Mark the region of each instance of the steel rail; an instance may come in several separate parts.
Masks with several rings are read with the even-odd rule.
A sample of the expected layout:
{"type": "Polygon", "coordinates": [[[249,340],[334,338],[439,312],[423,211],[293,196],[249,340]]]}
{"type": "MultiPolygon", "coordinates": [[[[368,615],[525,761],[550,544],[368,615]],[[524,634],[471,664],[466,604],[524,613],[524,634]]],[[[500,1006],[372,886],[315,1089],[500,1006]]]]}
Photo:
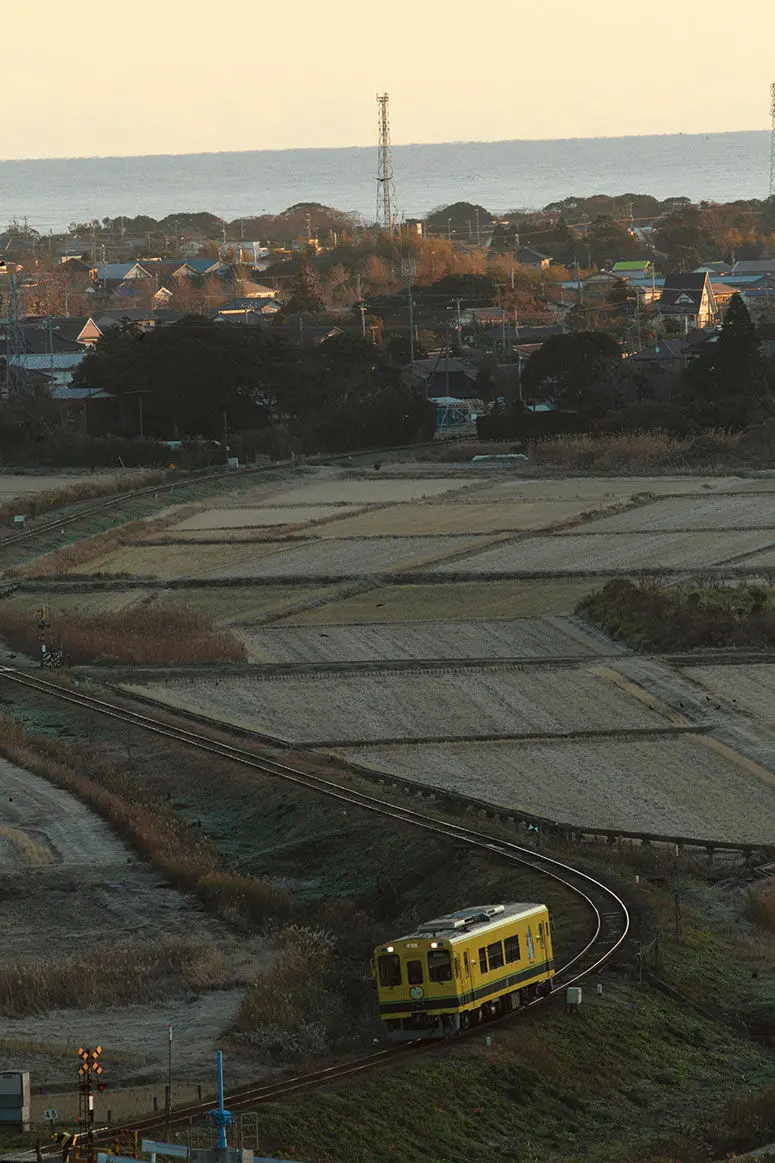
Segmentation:
{"type": "MultiPolygon", "coordinates": [[[[520,864],[563,885],[582,899],[594,918],[594,932],[582,949],[556,971],[554,980],[566,987],[600,969],[626,940],[630,927],[630,915],[625,903],[607,884],[565,862],[496,836],[424,814],[311,773],[253,753],[204,734],[180,727],[79,690],[70,690],[41,677],[8,666],[0,667],[0,678],[185,745],[204,753],[228,760],[386,817],[520,864]]],[[[300,1076],[236,1092],[227,1099],[227,1105],[235,1108],[260,1102],[360,1072],[415,1052],[418,1042],[390,1048],[300,1076]]],[[[123,1125],[121,1130],[147,1130],[167,1124],[180,1125],[212,1108],[211,1101],[176,1110],[168,1121],[165,1113],[123,1125]]],[[[547,999],[537,999],[517,1014],[541,1004],[547,999]]],[[[110,1137],[107,1132],[100,1132],[100,1142],[110,1137]]],[[[421,1039],[422,1047],[435,1044],[421,1039]]],[[[475,1026],[468,1033],[478,1032],[475,1026]]]]}

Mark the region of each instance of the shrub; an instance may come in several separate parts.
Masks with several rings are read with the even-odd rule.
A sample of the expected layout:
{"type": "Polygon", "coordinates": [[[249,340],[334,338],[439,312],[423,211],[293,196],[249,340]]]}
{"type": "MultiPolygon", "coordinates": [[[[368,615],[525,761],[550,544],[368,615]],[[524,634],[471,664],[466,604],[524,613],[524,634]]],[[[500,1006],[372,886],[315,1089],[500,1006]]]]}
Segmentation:
{"type": "Polygon", "coordinates": [[[715,647],[770,647],[775,645],[775,589],[761,584],[733,586],[718,584],[704,586],[700,577],[692,584],[668,586],[659,578],[636,582],[623,579],[611,580],[602,589],[585,596],[577,607],[577,612],[613,637],[641,650],[676,650],[715,647]]]}

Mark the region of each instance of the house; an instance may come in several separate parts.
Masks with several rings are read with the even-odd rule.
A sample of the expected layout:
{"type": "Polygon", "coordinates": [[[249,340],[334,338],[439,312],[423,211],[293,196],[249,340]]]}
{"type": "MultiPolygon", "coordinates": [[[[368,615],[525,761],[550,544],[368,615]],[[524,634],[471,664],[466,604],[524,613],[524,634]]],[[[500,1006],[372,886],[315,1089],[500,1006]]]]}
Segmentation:
{"type": "Polygon", "coordinates": [[[680,272],[668,274],[665,278],[659,303],[661,315],[665,318],[674,318],[692,328],[702,328],[713,324],[718,321],[719,314],[708,273],[680,272]]]}
{"type": "Polygon", "coordinates": [[[479,393],[476,385],[478,370],[474,365],[463,359],[445,354],[440,354],[435,358],[415,360],[413,365],[406,365],[402,370],[402,378],[408,386],[429,398],[438,397],[461,399],[476,399],[479,393]]]}
{"type": "Polygon", "coordinates": [[[711,286],[718,310],[722,318],[725,313],[731,299],[738,292],[737,288],[716,280],[711,274],[711,286]]]}
{"type": "Polygon", "coordinates": [[[274,299],[265,299],[246,296],[233,299],[219,308],[215,316],[216,322],[258,323],[277,314],[281,311],[281,305],[274,299]]]}
{"type": "Polygon", "coordinates": [[[460,322],[463,327],[478,327],[504,323],[507,314],[503,308],[495,306],[488,307],[472,307],[462,310],[460,314],[460,322]]]}
{"type": "Polygon", "coordinates": [[[93,347],[101,337],[102,332],[90,315],[80,317],[72,317],[54,318],[51,322],[52,332],[62,338],[87,348],[93,347]]]}
{"type": "Polygon", "coordinates": [[[653,268],[652,260],[646,259],[632,260],[618,261],[613,264],[612,273],[620,278],[644,277],[651,275],[653,268]]]}
{"type": "Polygon", "coordinates": [[[713,278],[721,278],[731,272],[733,264],[722,261],[712,261],[694,268],[693,273],[703,273],[707,272],[713,278]]]}
{"type": "Polygon", "coordinates": [[[775,275],[775,259],[761,259],[757,260],[742,260],[735,263],[730,273],[734,277],[742,275],[775,275]]]}
{"type": "Polygon", "coordinates": [[[245,292],[243,297],[253,300],[258,299],[275,299],[277,294],[275,290],[262,284],[251,282],[247,282],[245,292]]]}
{"type": "Polygon", "coordinates": [[[531,266],[539,270],[547,270],[551,265],[553,260],[546,254],[534,248],[527,246],[519,248],[516,255],[516,260],[520,265],[531,266]]]}
{"type": "Polygon", "coordinates": [[[26,372],[34,372],[46,379],[51,388],[67,387],[71,384],[75,371],[84,358],[85,350],[74,352],[65,352],[27,353],[10,357],[9,361],[11,365],[21,369],[26,372]]]}

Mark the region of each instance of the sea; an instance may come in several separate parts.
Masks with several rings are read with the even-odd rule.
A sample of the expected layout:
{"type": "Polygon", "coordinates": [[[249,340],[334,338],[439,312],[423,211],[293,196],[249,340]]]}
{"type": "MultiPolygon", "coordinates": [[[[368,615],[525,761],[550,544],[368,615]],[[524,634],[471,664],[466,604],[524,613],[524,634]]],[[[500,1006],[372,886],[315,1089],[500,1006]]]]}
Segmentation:
{"type": "MultiPolygon", "coordinates": [[[[655,135],[582,139],[530,140],[396,145],[392,153],[399,210],[404,217],[422,216],[434,208],[460,200],[481,205],[493,213],[536,208],[567,197],[602,194],[647,193],[657,197],[684,196],[694,201],[764,198],[768,195],[770,135],[766,130],[728,133],[655,135]]],[[[377,192],[377,146],[162,155],[14,160],[0,161],[0,229],[15,218],[44,233],[64,231],[75,223],[142,214],[158,218],[180,211],[209,211],[230,221],[264,213],[277,213],[298,202],[319,202],[375,220],[377,192]]]]}

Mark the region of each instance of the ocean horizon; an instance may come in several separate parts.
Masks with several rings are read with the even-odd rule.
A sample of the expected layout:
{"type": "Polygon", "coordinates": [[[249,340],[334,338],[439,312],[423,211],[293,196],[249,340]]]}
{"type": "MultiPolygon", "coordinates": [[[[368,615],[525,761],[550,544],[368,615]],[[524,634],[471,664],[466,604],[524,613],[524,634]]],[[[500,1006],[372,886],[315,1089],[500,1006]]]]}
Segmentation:
{"type": "MultiPolygon", "coordinates": [[[[718,133],[641,135],[622,137],[566,138],[403,144],[392,147],[399,211],[406,217],[422,216],[438,206],[460,200],[478,203],[494,213],[537,208],[572,195],[647,193],[659,198],[686,196],[693,200],[723,201],[768,197],[770,131],[755,130],[718,133]]],[[[64,231],[73,223],[141,214],[161,218],[170,213],[207,210],[229,220],[280,211],[297,202],[318,202],[358,214],[368,222],[375,217],[377,149],[376,145],[315,148],[2,160],[0,164],[0,225],[22,219],[43,233],[64,231]]]]}

